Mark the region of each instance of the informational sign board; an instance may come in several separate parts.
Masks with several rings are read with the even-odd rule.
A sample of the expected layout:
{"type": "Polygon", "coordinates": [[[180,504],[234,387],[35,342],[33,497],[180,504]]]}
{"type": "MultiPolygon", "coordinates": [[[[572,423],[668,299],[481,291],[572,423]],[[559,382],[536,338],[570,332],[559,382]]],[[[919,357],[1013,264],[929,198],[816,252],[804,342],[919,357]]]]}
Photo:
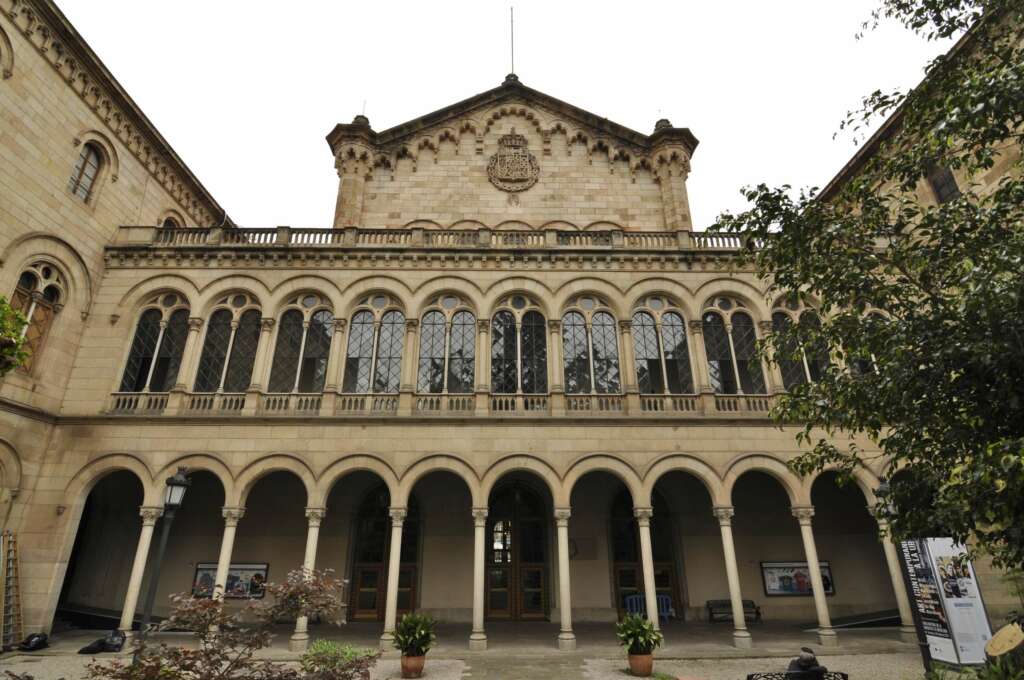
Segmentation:
{"type": "Polygon", "coordinates": [[[975,573],[964,548],[947,538],[905,541],[900,542],[900,555],[909,592],[914,604],[915,622],[926,643],[930,659],[954,665],[968,665],[985,663],[984,645],[992,636],[975,573]]]}

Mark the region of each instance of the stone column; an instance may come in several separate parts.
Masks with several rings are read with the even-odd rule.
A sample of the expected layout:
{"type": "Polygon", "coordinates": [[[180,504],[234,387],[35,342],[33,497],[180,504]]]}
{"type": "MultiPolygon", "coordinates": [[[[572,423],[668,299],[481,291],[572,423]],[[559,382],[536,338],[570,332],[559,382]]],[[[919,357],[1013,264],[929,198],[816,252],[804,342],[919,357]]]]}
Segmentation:
{"type": "Polygon", "coordinates": [[[637,520],[641,547],[641,557],[647,615],[656,630],[660,629],[660,623],[658,615],[657,600],[654,572],[653,555],[650,531],[650,524],[653,514],[653,508],[648,507],[644,508],[634,508],[634,515],[637,520]]]}
{"type": "Polygon", "coordinates": [[[182,354],[182,362],[173,387],[173,391],[188,391],[193,380],[199,356],[198,337],[203,325],[203,319],[196,317],[190,317],[188,321],[189,328],[182,354]]]}
{"type": "Polygon", "coordinates": [[[142,518],[142,526],[135,556],[124,601],[124,605],[119,627],[127,636],[131,636],[133,622],[143,579],[155,524],[157,520],[163,513],[163,507],[151,507],[143,506],[139,511],[142,518]]]}
{"type": "Polygon", "coordinates": [[[392,523],[391,541],[389,557],[384,630],[380,640],[380,645],[382,650],[390,649],[394,636],[397,614],[398,581],[400,568],[402,533],[403,525],[406,514],[406,508],[399,508],[391,507],[390,512],[392,523]]]}
{"type": "Polygon", "coordinates": [[[548,329],[550,350],[548,354],[547,370],[549,390],[551,394],[551,415],[564,415],[565,411],[564,376],[564,365],[562,355],[562,349],[561,319],[549,319],[547,323],[548,329]]]}
{"type": "Polygon", "coordinates": [[[888,520],[877,517],[874,508],[869,507],[869,511],[875,517],[879,527],[879,534],[898,607],[901,622],[900,631],[901,640],[917,644],[918,640],[911,607],[905,587],[896,547],[890,538],[888,520]]]}
{"type": "Polygon", "coordinates": [[[703,321],[699,319],[689,321],[690,338],[694,363],[692,370],[695,391],[700,394],[703,407],[706,413],[714,412],[714,391],[710,380],[709,365],[703,332],[703,321]]]}
{"type": "Polygon", "coordinates": [[[626,412],[630,414],[636,414],[641,412],[641,407],[636,368],[635,351],[632,335],[632,320],[620,320],[618,324],[621,350],[621,374],[626,403],[626,412]]]}
{"type": "Polygon", "coordinates": [[[571,598],[571,588],[569,554],[568,523],[571,513],[571,508],[555,508],[555,515],[557,534],[559,585],[560,631],[558,638],[558,646],[561,651],[574,651],[576,647],[576,639],[572,629],[571,598]]]}
{"type": "Polygon", "coordinates": [[[742,596],[731,524],[731,520],[734,514],[734,508],[730,506],[715,506],[713,510],[714,515],[718,520],[720,527],[725,565],[734,622],[733,643],[737,648],[750,648],[752,644],[752,638],[746,627],[742,596]]]}
{"type": "Polygon", "coordinates": [[[483,416],[489,414],[489,397],[491,386],[491,366],[490,362],[491,354],[490,333],[490,319],[477,319],[477,341],[475,362],[476,384],[476,398],[475,411],[477,416],[483,416]]]}
{"type": "Polygon", "coordinates": [[[472,513],[474,524],[474,560],[472,630],[469,642],[469,648],[473,651],[482,651],[487,649],[487,639],[484,623],[485,573],[486,551],[486,527],[488,508],[473,508],[472,513]]]}
{"type": "Polygon", "coordinates": [[[399,413],[410,414],[413,409],[413,394],[417,379],[416,373],[418,365],[418,319],[405,319],[406,328],[401,369],[401,378],[399,392],[399,413]]]}
{"type": "Polygon", "coordinates": [[[261,330],[253,366],[253,372],[249,388],[250,391],[258,391],[264,389],[269,378],[270,366],[273,356],[273,347],[271,346],[272,332],[275,322],[274,318],[263,317],[261,321],[261,330]]]}
{"type": "Polygon", "coordinates": [[[222,507],[222,514],[224,521],[224,529],[215,579],[213,598],[223,598],[225,594],[226,584],[237,526],[245,511],[245,507],[222,507]]]}
{"type": "MultiPolygon", "coordinates": [[[[781,373],[781,369],[778,363],[765,362],[761,362],[766,381],[766,391],[770,396],[784,391],[784,385],[781,373]]],[[[766,321],[759,321],[757,325],[760,332],[758,339],[763,339],[773,332],[773,323],[770,319],[766,321]]]]}
{"type": "Polygon", "coordinates": [[[334,323],[334,335],[331,346],[328,364],[328,370],[331,377],[326,383],[324,391],[333,392],[339,392],[342,384],[346,349],[346,336],[347,320],[335,318],[334,323]]]}
{"type": "Polygon", "coordinates": [[[803,541],[816,611],[819,625],[818,634],[820,644],[824,646],[837,646],[838,642],[836,634],[831,625],[815,542],[812,529],[812,520],[815,509],[811,506],[793,506],[792,513],[799,523],[801,535],[803,541]]]}
{"type": "MultiPolygon", "coordinates": [[[[308,522],[307,538],[304,557],[303,569],[307,576],[314,570],[319,532],[321,524],[326,512],[325,508],[308,507],[305,512],[308,522]]],[[[289,649],[293,652],[304,652],[308,647],[308,616],[299,616],[296,621],[295,630],[289,641],[289,649]]]]}

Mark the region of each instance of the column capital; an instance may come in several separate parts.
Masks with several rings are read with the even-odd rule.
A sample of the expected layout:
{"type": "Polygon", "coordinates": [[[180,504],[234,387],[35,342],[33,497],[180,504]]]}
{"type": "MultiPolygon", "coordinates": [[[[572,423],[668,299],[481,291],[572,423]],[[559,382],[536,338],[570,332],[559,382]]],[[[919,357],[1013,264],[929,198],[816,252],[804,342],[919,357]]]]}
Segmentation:
{"type": "Polygon", "coordinates": [[[275,323],[275,318],[271,317],[262,317],[260,321],[261,327],[261,331],[265,332],[269,332],[273,327],[275,323]]]}
{"type": "Polygon", "coordinates": [[[560,332],[562,323],[560,319],[549,319],[547,322],[548,330],[551,332],[560,332]]]}
{"type": "Polygon", "coordinates": [[[803,506],[792,506],[792,514],[798,521],[802,525],[810,526],[814,515],[814,507],[809,505],[803,506]]]}
{"type": "Polygon", "coordinates": [[[568,522],[571,516],[571,508],[567,507],[562,507],[554,509],[554,517],[558,526],[568,526],[568,522]]]}
{"type": "Polygon", "coordinates": [[[308,521],[308,525],[311,527],[319,527],[326,514],[326,508],[318,507],[307,507],[305,510],[305,515],[308,521]]]}
{"type": "Polygon", "coordinates": [[[342,333],[345,331],[347,324],[347,320],[342,318],[334,318],[334,332],[337,334],[342,333]]]}
{"type": "Polygon", "coordinates": [[[632,319],[622,319],[618,321],[618,327],[620,332],[625,333],[631,332],[632,326],[632,319]]]}
{"type": "Polygon", "coordinates": [[[484,507],[475,507],[471,510],[475,526],[485,526],[488,515],[488,508],[484,507]]]}
{"type": "Polygon", "coordinates": [[[244,517],[245,511],[245,507],[232,507],[226,506],[222,508],[222,515],[225,521],[225,526],[237,526],[238,522],[244,517]]]}
{"type": "Polygon", "coordinates": [[[389,515],[392,521],[392,527],[401,527],[407,515],[407,509],[404,507],[391,507],[389,510],[389,515]]]}
{"type": "Polygon", "coordinates": [[[191,317],[188,319],[189,331],[192,332],[198,332],[202,327],[204,320],[199,317],[191,317]]]}
{"type": "Polygon", "coordinates": [[[477,329],[479,333],[485,334],[489,332],[490,324],[490,319],[478,319],[477,324],[477,329]]]}
{"type": "Polygon", "coordinates": [[[757,322],[757,325],[763,336],[769,334],[773,332],[773,322],[770,320],[762,320],[757,322]]]}
{"type": "Polygon", "coordinates": [[[405,326],[407,331],[412,331],[418,328],[419,320],[414,318],[408,318],[405,322],[405,326]]]}
{"type": "Polygon", "coordinates": [[[157,519],[161,517],[164,511],[163,506],[143,506],[139,508],[139,513],[143,521],[143,526],[147,525],[151,526],[155,524],[157,519]]]}
{"type": "Polygon", "coordinates": [[[653,516],[653,508],[649,507],[635,507],[633,513],[640,526],[648,526],[653,516]]]}
{"type": "Polygon", "coordinates": [[[703,333],[703,321],[700,319],[693,319],[688,322],[689,328],[692,333],[699,334],[703,333]]]}
{"type": "Polygon", "coordinates": [[[735,513],[734,506],[715,506],[713,509],[713,514],[721,526],[731,526],[731,520],[735,513]]]}

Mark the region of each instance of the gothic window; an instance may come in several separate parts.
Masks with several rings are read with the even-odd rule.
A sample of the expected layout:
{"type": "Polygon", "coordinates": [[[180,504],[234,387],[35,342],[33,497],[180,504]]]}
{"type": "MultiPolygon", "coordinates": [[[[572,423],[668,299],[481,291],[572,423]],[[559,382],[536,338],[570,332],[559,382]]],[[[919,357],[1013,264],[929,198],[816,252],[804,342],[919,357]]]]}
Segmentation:
{"type": "Polygon", "coordinates": [[[639,392],[643,394],[688,394],[694,391],[686,328],[683,315],[678,311],[679,305],[665,296],[651,296],[641,301],[639,310],[635,311],[632,320],[632,334],[639,392]]]}
{"type": "Polygon", "coordinates": [[[162,221],[161,228],[177,228],[181,226],[173,217],[169,216],[162,221]]]}
{"type": "Polygon", "coordinates": [[[11,301],[13,308],[21,312],[29,322],[22,328],[21,335],[25,342],[25,348],[28,356],[20,369],[26,372],[31,369],[43,345],[57,313],[62,309],[65,296],[65,284],[63,276],[55,267],[45,262],[35,262],[21,273],[11,301]]]}
{"type": "Polygon", "coordinates": [[[475,353],[475,315],[464,308],[464,303],[455,295],[443,295],[427,303],[430,308],[421,318],[420,331],[417,391],[421,393],[469,393],[473,392],[475,353]]]}
{"type": "Polygon", "coordinates": [[[704,340],[708,360],[710,383],[717,394],[763,394],[767,391],[761,364],[756,355],[756,334],[753,321],[742,302],[732,297],[719,297],[709,301],[702,318],[704,340]]]}
{"type": "Polygon", "coordinates": [[[959,197],[961,193],[955,178],[949,168],[945,166],[935,166],[929,170],[927,177],[927,181],[938,203],[943,204],[959,197]]]}
{"type": "Polygon", "coordinates": [[[140,317],[135,333],[120,387],[120,392],[168,392],[176,382],[189,326],[189,309],[187,300],[175,293],[169,292],[155,296],[146,303],[140,317]]]}
{"type": "Polygon", "coordinates": [[[405,318],[403,313],[397,309],[398,302],[386,294],[374,294],[359,301],[357,310],[352,317],[347,350],[343,388],[344,393],[398,393],[400,385],[402,354],[405,335],[405,318]]]}
{"type": "Polygon", "coordinates": [[[562,333],[565,392],[569,394],[590,393],[606,394],[620,392],[618,347],[614,317],[607,311],[605,302],[593,296],[582,296],[569,302],[572,309],[562,317],[562,333]]]}
{"type": "Polygon", "coordinates": [[[261,313],[256,299],[242,293],[235,293],[219,300],[207,324],[206,335],[198,367],[194,388],[194,392],[242,392],[249,388],[260,331],[261,313]]]}
{"type": "Polygon", "coordinates": [[[289,300],[279,322],[273,362],[268,387],[268,392],[279,393],[293,392],[304,393],[322,392],[326,381],[327,364],[334,327],[334,318],[324,297],[314,293],[303,293],[289,300]]]}
{"type": "MultiPolygon", "coordinates": [[[[798,385],[819,380],[828,364],[828,355],[827,348],[820,347],[816,348],[801,346],[794,341],[780,343],[777,347],[778,362],[785,389],[790,390],[798,385]]],[[[794,296],[787,296],[776,303],[776,308],[772,316],[773,330],[777,333],[784,331],[794,323],[803,324],[812,327],[820,327],[820,320],[813,310],[805,308],[802,302],[794,296]]]]}
{"type": "Polygon", "coordinates": [[[69,179],[68,189],[76,196],[86,203],[89,199],[102,163],[102,154],[98,146],[92,142],[87,142],[82,147],[80,154],[69,179]]]}
{"type": "Polygon", "coordinates": [[[504,394],[538,394],[547,392],[547,357],[545,320],[534,302],[522,295],[513,295],[499,301],[499,309],[492,318],[491,347],[492,371],[492,392],[504,394]]]}

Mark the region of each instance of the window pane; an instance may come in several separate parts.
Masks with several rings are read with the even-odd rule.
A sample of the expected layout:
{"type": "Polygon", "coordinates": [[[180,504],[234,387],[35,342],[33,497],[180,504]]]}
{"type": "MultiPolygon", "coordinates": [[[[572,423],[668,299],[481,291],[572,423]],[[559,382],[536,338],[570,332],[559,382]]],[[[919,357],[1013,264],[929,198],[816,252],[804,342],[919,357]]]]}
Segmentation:
{"type": "Polygon", "coordinates": [[[386,393],[393,394],[399,391],[401,367],[402,347],[404,339],[405,325],[405,319],[403,313],[396,311],[389,311],[383,315],[380,328],[380,335],[378,340],[373,389],[374,393],[386,393]]]}
{"type": "Polygon", "coordinates": [[[215,392],[220,386],[220,381],[226,357],[231,334],[232,313],[224,308],[213,313],[208,324],[207,332],[202,351],[194,387],[194,392],[215,392]]]}
{"type": "Polygon", "coordinates": [[[662,394],[664,390],[659,342],[653,317],[645,312],[636,312],[632,320],[632,331],[639,393],[645,394],[662,394]]]}
{"type": "Polygon", "coordinates": [[[150,309],[143,313],[139,321],[135,334],[120,387],[121,392],[138,392],[144,389],[146,380],[153,357],[160,329],[161,314],[158,310],[150,309]]]}
{"type": "Polygon", "coordinates": [[[516,353],[516,326],[514,317],[510,311],[499,311],[492,320],[491,337],[492,382],[491,389],[492,393],[511,394],[517,393],[518,375],[516,353]]]}
{"type": "Polygon", "coordinates": [[[168,392],[174,385],[177,378],[189,329],[189,309],[179,309],[171,314],[161,342],[157,350],[156,360],[149,386],[151,392],[168,392]]]}
{"type": "Polygon", "coordinates": [[[569,394],[590,393],[591,387],[589,353],[586,324],[583,315],[577,312],[569,312],[562,318],[562,329],[565,393],[569,394]]]}
{"type": "Polygon", "coordinates": [[[738,390],[736,383],[731,351],[723,319],[718,313],[708,312],[703,315],[703,332],[706,351],[709,367],[709,377],[712,389],[718,394],[736,394],[738,390]]]}
{"type": "MultiPolygon", "coordinates": [[[[806,375],[798,347],[795,342],[779,340],[776,345],[776,355],[783,381],[784,389],[790,390],[806,381],[806,375]]],[[[774,312],[772,318],[773,331],[778,334],[785,332],[792,324],[791,318],[785,312],[774,312]]]]}
{"type": "Polygon", "coordinates": [[[268,386],[268,392],[292,392],[294,388],[303,332],[303,314],[294,308],[285,312],[281,317],[275,349],[272,368],[268,386]]]}
{"type": "Polygon", "coordinates": [[[351,324],[346,360],[343,393],[369,393],[374,331],[374,323],[372,314],[368,311],[361,311],[354,315],[351,324]]]}
{"type": "Polygon", "coordinates": [[[308,329],[299,373],[298,392],[307,393],[322,392],[325,384],[327,365],[334,328],[334,321],[333,316],[328,310],[319,310],[312,315],[308,329]]]}
{"type": "Polygon", "coordinates": [[[661,334],[665,357],[666,379],[669,392],[675,394],[689,394],[694,392],[685,325],[682,318],[677,313],[667,312],[662,317],[662,323],[661,334]]]}
{"type": "Polygon", "coordinates": [[[592,356],[596,392],[601,394],[620,393],[620,374],[615,321],[611,315],[600,311],[592,316],[591,334],[592,356]]]}
{"type": "Polygon", "coordinates": [[[524,315],[521,328],[522,382],[522,393],[527,394],[538,394],[547,392],[546,336],[544,317],[536,311],[530,311],[524,315]]]}
{"type": "Polygon", "coordinates": [[[256,309],[250,309],[242,315],[235,335],[224,383],[224,391],[229,392],[241,392],[247,390],[250,384],[261,331],[261,311],[256,309]]]}
{"type": "Polygon", "coordinates": [[[733,344],[736,354],[737,366],[743,390],[747,394],[764,394],[766,389],[761,362],[755,355],[756,351],[756,336],[754,326],[750,317],[744,313],[738,312],[732,315],[732,330],[733,344]]]}
{"type": "Polygon", "coordinates": [[[417,391],[421,393],[442,393],[444,384],[445,317],[440,311],[431,311],[424,315],[421,321],[419,351],[419,362],[417,386],[417,391]]]}
{"type": "Polygon", "coordinates": [[[448,385],[447,389],[449,393],[471,393],[474,389],[475,367],[475,318],[473,314],[467,311],[460,311],[453,316],[449,346],[448,379],[448,385]]]}

